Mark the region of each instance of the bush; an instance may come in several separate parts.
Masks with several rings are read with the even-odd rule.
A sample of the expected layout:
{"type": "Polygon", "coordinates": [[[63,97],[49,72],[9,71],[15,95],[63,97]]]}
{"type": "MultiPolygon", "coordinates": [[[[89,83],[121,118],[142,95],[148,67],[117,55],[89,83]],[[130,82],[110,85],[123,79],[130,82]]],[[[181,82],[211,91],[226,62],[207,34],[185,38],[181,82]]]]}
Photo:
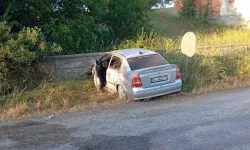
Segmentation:
{"type": "Polygon", "coordinates": [[[14,88],[25,88],[28,84],[32,83],[39,74],[36,74],[36,68],[35,68],[37,57],[41,55],[50,54],[61,51],[61,47],[54,43],[47,43],[44,36],[39,28],[26,28],[22,29],[19,33],[13,34],[10,32],[11,28],[6,22],[0,22],[0,81],[0,94],[4,94],[14,88]]]}

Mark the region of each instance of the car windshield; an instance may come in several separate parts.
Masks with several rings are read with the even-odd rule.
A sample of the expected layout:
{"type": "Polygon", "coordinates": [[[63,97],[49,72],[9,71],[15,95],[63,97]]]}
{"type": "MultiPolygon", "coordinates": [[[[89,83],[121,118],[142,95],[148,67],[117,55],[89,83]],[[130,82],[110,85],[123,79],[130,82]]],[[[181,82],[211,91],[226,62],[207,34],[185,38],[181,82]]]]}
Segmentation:
{"type": "Polygon", "coordinates": [[[152,54],[154,55],[149,55],[137,57],[127,59],[127,60],[132,71],[134,70],[145,69],[143,68],[148,68],[152,67],[157,66],[168,64],[166,60],[164,58],[157,54],[152,54]]]}

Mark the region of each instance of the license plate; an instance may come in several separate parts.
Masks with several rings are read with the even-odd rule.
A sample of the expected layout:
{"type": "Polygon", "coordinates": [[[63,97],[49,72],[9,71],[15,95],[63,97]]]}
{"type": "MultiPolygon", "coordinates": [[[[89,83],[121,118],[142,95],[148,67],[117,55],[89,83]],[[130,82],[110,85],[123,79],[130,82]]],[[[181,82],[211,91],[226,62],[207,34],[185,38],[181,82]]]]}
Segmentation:
{"type": "Polygon", "coordinates": [[[152,78],[151,79],[151,83],[163,82],[164,81],[169,81],[169,79],[170,75],[168,74],[169,75],[160,76],[152,78]]]}

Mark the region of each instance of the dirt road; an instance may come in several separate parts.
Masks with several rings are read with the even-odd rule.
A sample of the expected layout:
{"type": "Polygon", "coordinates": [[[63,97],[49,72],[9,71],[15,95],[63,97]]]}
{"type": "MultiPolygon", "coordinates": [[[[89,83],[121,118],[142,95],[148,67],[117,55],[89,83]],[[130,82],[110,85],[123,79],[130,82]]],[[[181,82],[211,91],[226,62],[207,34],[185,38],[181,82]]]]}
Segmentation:
{"type": "Polygon", "coordinates": [[[250,149],[250,89],[240,89],[238,90],[207,94],[195,97],[179,97],[163,100],[157,100],[146,102],[134,102],[113,107],[103,110],[96,110],[88,112],[81,112],[61,115],[57,115],[51,120],[47,116],[25,120],[12,122],[0,122],[0,149],[21,149],[25,150],[30,149],[36,149],[41,150],[45,149],[60,150],[76,150],[80,149],[85,150],[105,150],[109,149],[116,150],[136,150],[181,149],[250,149]]]}

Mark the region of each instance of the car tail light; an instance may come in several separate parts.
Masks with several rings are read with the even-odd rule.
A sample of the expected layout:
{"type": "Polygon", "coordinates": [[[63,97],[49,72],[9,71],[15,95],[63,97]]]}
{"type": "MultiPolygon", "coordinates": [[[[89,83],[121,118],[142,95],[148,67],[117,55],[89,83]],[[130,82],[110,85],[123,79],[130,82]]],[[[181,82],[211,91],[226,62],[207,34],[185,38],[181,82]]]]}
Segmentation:
{"type": "Polygon", "coordinates": [[[176,80],[181,79],[181,75],[180,70],[177,66],[176,73],[176,80]]]}
{"type": "Polygon", "coordinates": [[[142,84],[141,79],[139,75],[136,75],[134,78],[133,76],[132,83],[131,87],[134,88],[138,88],[142,87],[142,84]]]}

